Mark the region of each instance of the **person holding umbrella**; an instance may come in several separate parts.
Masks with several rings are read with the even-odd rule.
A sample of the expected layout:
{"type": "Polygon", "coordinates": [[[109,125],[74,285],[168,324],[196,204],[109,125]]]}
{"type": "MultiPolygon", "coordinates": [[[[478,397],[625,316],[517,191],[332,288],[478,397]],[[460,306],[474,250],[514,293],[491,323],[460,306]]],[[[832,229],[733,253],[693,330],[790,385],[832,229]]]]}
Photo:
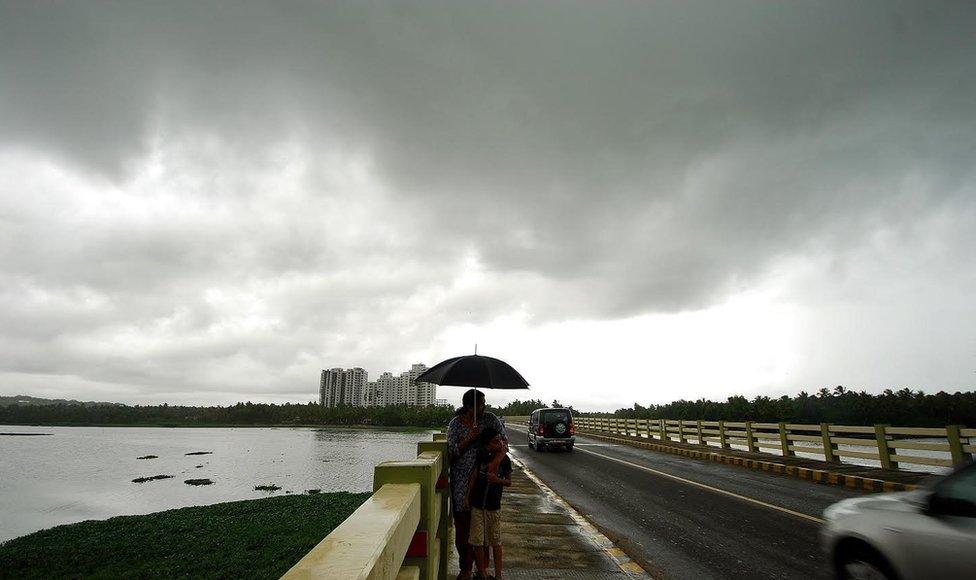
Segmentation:
{"type": "Polygon", "coordinates": [[[460,573],[457,578],[463,580],[471,578],[474,556],[473,549],[469,542],[471,519],[471,506],[468,495],[468,483],[476,466],[478,436],[487,428],[492,427],[507,440],[504,424],[496,415],[485,412],[485,395],[477,387],[505,389],[528,389],[528,383],[513,367],[498,359],[475,354],[451,358],[441,362],[417,377],[416,382],[425,382],[448,386],[460,386],[475,387],[466,391],[462,397],[462,405],[448,425],[447,438],[450,460],[451,508],[454,522],[456,547],[458,552],[460,573]]]}
{"type": "Polygon", "coordinates": [[[447,430],[447,439],[451,462],[450,471],[452,514],[454,519],[456,548],[458,552],[460,573],[457,579],[462,580],[470,579],[474,560],[474,551],[469,542],[469,532],[471,525],[471,508],[468,483],[475,468],[478,448],[476,444],[481,433],[490,428],[495,430],[507,439],[504,427],[496,415],[485,411],[485,396],[483,392],[471,388],[462,396],[462,404],[449,424],[447,430]]]}

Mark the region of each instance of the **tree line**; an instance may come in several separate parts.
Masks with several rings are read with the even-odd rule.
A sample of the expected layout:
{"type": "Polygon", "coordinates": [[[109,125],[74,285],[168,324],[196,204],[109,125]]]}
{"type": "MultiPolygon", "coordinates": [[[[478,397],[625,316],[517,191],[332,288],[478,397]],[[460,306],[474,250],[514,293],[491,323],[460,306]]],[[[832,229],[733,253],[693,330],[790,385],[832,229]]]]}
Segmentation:
{"type": "MultiPolygon", "coordinates": [[[[720,402],[703,399],[694,401],[680,400],[665,404],[644,406],[638,403],[611,413],[573,410],[577,414],[647,419],[714,420],[868,425],[879,424],[940,427],[951,424],[976,425],[976,391],[927,394],[909,389],[887,390],[877,395],[838,386],[831,390],[824,388],[813,394],[802,392],[795,396],[784,395],[778,398],[759,396],[752,399],[737,395],[720,402]]],[[[382,407],[324,407],[315,403],[301,404],[268,404],[247,402],[224,407],[218,406],[202,407],[159,405],[149,406],[109,404],[12,404],[0,407],[0,424],[122,425],[193,426],[226,425],[352,425],[407,426],[437,428],[445,426],[455,414],[455,408],[436,406],[421,407],[401,405],[382,407]]],[[[499,407],[488,406],[488,410],[500,416],[526,416],[536,409],[550,407],[571,407],[556,400],[547,404],[537,398],[524,401],[516,400],[499,407]]]]}
{"type": "Polygon", "coordinates": [[[586,413],[595,416],[612,416],[626,418],[687,420],[781,422],[816,424],[821,423],[864,425],[884,424],[914,427],[940,427],[953,424],[976,426],[976,391],[931,394],[905,389],[894,391],[890,389],[875,395],[838,386],[831,390],[824,388],[813,394],[802,392],[792,397],[785,395],[778,398],[758,396],[750,400],[742,396],[732,396],[723,402],[701,399],[694,401],[680,400],[665,404],[644,406],[637,403],[631,408],[619,409],[612,413],[586,413]]]}
{"type": "Polygon", "coordinates": [[[33,405],[16,404],[0,407],[0,424],[97,425],[207,426],[224,425],[365,425],[390,426],[442,427],[454,416],[454,408],[437,406],[411,406],[401,405],[381,407],[325,407],[315,403],[301,404],[270,404],[246,402],[224,407],[220,406],[203,407],[158,405],[145,406],[113,405],[75,405],[71,404],[33,405]]]}
{"type": "MultiPolygon", "coordinates": [[[[456,413],[455,408],[439,406],[415,406],[397,405],[381,407],[357,407],[349,406],[325,407],[315,403],[299,404],[271,404],[244,402],[229,406],[216,406],[202,407],[172,405],[133,405],[90,403],[81,404],[73,401],[30,400],[19,398],[22,402],[6,401],[6,405],[0,406],[0,424],[75,425],[213,426],[218,425],[359,425],[427,427],[436,428],[446,426],[456,413]]],[[[528,415],[537,408],[560,405],[556,400],[549,406],[540,400],[516,401],[502,407],[488,406],[488,411],[500,416],[528,415]]]]}

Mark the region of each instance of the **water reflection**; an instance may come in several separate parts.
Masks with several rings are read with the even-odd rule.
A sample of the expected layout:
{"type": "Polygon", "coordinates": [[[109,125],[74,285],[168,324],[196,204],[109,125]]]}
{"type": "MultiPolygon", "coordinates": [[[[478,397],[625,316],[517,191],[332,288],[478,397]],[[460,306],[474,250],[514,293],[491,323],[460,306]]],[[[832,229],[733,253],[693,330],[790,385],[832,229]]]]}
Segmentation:
{"type": "Polygon", "coordinates": [[[430,432],[359,429],[261,428],[153,428],[51,427],[0,426],[0,433],[52,433],[46,437],[0,436],[0,541],[56,525],[92,519],[268,496],[269,492],[254,491],[256,485],[274,484],[283,488],[276,494],[300,493],[308,489],[362,491],[371,490],[373,466],[381,460],[414,458],[418,441],[429,440],[430,432]],[[195,487],[184,484],[185,479],[212,478],[214,485],[195,487]],[[136,484],[134,478],[173,474],[173,478],[136,484]],[[205,455],[186,455],[200,450],[213,452],[205,455]],[[148,455],[157,455],[157,459],[136,459],[148,455]]]}

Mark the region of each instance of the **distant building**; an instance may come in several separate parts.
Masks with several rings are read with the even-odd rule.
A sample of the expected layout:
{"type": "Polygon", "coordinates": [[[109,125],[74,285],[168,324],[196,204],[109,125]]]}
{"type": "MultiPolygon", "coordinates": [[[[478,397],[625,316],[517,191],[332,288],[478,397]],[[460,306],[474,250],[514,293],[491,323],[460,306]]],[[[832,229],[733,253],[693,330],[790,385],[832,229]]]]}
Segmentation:
{"type": "Polygon", "coordinates": [[[436,399],[435,401],[435,405],[437,406],[444,407],[448,407],[452,406],[447,399],[436,399]]]}
{"type": "Polygon", "coordinates": [[[320,381],[319,401],[321,405],[328,407],[335,407],[340,405],[353,406],[365,406],[367,391],[367,372],[359,367],[350,369],[337,368],[322,370],[320,381]]]}
{"type": "Polygon", "coordinates": [[[416,378],[429,369],[425,364],[414,364],[409,372],[410,380],[415,386],[416,390],[415,395],[416,405],[421,406],[430,406],[435,404],[436,394],[436,385],[432,383],[420,382],[415,382],[416,378]]]}
{"type": "Polygon", "coordinates": [[[360,368],[346,369],[336,368],[323,370],[321,376],[319,401],[321,405],[332,407],[339,405],[360,406],[381,406],[394,405],[427,406],[434,405],[436,400],[436,385],[429,383],[417,383],[415,379],[427,369],[426,365],[418,363],[411,366],[410,371],[405,371],[396,376],[389,372],[384,372],[374,381],[367,381],[367,372],[360,368]]]}
{"type": "Polygon", "coordinates": [[[366,385],[364,405],[368,407],[371,406],[379,406],[376,401],[377,393],[377,381],[368,381],[366,385]]]}
{"type": "Polygon", "coordinates": [[[385,406],[395,404],[394,399],[394,389],[396,378],[389,372],[383,372],[376,382],[377,384],[376,389],[377,389],[374,401],[374,406],[385,406]]]}

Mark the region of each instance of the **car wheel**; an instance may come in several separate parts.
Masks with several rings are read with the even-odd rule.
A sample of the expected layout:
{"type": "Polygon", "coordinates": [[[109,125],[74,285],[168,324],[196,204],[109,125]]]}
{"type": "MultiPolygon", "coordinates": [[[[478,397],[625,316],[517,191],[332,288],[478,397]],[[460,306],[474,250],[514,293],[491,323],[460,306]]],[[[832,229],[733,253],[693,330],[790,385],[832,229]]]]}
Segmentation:
{"type": "Polygon", "coordinates": [[[843,556],[837,567],[838,578],[842,580],[894,580],[896,577],[888,564],[881,556],[870,551],[858,551],[843,556]]]}
{"type": "Polygon", "coordinates": [[[572,452],[574,447],[574,444],[570,444],[566,446],[566,450],[569,452],[572,452]]]}
{"type": "Polygon", "coordinates": [[[541,443],[537,442],[535,448],[537,452],[542,452],[546,450],[546,448],[544,444],[539,444],[541,443]]]}

